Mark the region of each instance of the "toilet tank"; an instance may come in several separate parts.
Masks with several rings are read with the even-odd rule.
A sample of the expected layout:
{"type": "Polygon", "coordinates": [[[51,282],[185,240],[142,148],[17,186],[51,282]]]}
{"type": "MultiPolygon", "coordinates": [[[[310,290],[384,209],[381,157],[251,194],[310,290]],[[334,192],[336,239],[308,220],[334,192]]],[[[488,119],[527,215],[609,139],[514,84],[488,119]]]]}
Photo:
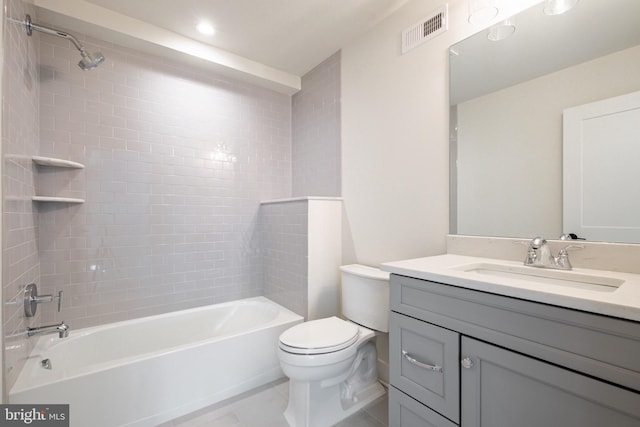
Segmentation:
{"type": "Polygon", "coordinates": [[[342,314],[347,318],[363,326],[382,332],[388,332],[389,306],[389,273],[381,271],[380,269],[356,264],[340,266],[341,277],[342,314]]]}

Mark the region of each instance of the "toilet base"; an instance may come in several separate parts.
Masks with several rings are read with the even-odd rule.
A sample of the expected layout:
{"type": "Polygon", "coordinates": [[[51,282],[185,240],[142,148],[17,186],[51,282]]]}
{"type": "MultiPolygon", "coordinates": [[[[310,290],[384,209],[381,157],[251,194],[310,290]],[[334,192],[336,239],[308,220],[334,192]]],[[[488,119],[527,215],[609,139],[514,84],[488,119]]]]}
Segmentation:
{"type": "Polygon", "coordinates": [[[376,352],[373,342],[367,342],[360,348],[350,370],[346,372],[344,376],[338,377],[334,380],[316,381],[298,381],[290,378],[289,393],[289,402],[284,414],[286,420],[291,427],[330,427],[360,410],[386,393],[384,387],[377,381],[376,352]]]}
{"type": "Polygon", "coordinates": [[[285,418],[291,427],[330,427],[352,415],[385,394],[387,390],[377,381],[354,395],[353,399],[346,400],[341,398],[340,384],[325,388],[321,388],[318,383],[302,383],[290,382],[290,394],[288,406],[284,413],[285,418]]]}

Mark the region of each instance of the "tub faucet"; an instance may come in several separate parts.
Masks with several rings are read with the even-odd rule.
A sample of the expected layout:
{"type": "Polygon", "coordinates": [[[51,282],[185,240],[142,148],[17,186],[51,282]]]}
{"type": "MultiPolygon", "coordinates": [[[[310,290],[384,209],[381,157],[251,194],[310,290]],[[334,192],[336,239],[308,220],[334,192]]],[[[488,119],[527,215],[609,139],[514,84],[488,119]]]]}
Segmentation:
{"type": "Polygon", "coordinates": [[[568,249],[577,248],[584,248],[580,245],[569,245],[562,248],[559,252],[557,256],[553,255],[547,241],[542,237],[536,237],[529,242],[529,244],[524,264],[524,265],[545,268],[565,270],[571,270],[572,266],[569,260],[568,253],[568,249]]]}
{"type": "Polygon", "coordinates": [[[41,334],[58,333],[60,338],[68,337],[69,331],[69,326],[62,321],[60,324],[56,324],[39,327],[29,327],[27,330],[27,336],[32,336],[41,334]]]}

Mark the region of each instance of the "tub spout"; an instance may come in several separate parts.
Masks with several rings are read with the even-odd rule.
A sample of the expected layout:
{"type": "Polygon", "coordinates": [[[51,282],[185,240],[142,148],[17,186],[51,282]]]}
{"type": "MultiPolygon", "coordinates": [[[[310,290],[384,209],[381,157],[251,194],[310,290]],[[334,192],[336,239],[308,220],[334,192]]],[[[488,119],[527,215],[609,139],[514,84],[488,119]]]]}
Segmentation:
{"type": "Polygon", "coordinates": [[[69,331],[69,326],[63,322],[59,323],[61,324],[56,324],[39,327],[27,328],[27,336],[39,335],[40,334],[58,333],[60,338],[68,337],[69,331]]]}

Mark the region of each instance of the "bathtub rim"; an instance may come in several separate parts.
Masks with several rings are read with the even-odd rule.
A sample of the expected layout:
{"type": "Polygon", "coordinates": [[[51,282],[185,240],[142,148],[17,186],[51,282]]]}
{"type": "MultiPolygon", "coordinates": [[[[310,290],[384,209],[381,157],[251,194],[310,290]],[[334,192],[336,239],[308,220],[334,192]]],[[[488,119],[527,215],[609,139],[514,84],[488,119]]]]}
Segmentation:
{"type": "Polygon", "coordinates": [[[46,352],[51,348],[51,342],[55,345],[60,338],[52,336],[40,336],[25,362],[23,368],[8,394],[9,403],[13,394],[23,393],[36,388],[94,373],[115,369],[124,365],[144,359],[148,359],[185,350],[250,333],[260,331],[289,322],[303,322],[304,318],[283,306],[263,296],[257,296],[169,312],[104,324],[75,330],[76,334],[72,335],[72,329],[68,338],[80,339],[91,334],[107,329],[113,329],[120,326],[152,321],[153,319],[170,317],[210,310],[214,307],[230,306],[255,302],[268,304],[278,308],[276,317],[269,322],[256,325],[249,329],[244,330],[219,336],[215,336],[179,345],[98,363],[75,369],[70,373],[66,370],[41,381],[35,381],[34,376],[26,371],[36,371],[41,360],[47,358],[46,352]],[[23,379],[23,375],[28,375],[28,379],[23,379]]]}

